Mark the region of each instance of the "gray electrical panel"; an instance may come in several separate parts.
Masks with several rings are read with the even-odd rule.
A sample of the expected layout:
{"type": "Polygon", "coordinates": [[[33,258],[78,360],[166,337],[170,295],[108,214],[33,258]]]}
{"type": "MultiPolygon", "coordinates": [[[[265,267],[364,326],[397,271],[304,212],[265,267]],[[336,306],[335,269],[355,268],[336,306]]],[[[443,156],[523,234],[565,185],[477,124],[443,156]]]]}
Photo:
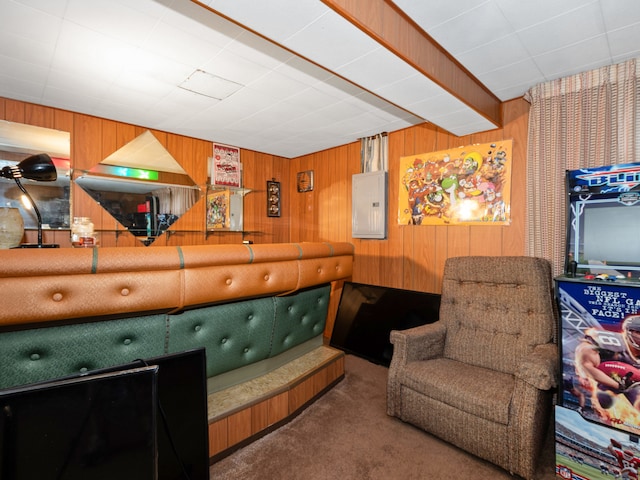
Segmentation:
{"type": "Polygon", "coordinates": [[[386,239],[387,231],[387,171],[377,171],[352,175],[352,238],[386,239]]]}

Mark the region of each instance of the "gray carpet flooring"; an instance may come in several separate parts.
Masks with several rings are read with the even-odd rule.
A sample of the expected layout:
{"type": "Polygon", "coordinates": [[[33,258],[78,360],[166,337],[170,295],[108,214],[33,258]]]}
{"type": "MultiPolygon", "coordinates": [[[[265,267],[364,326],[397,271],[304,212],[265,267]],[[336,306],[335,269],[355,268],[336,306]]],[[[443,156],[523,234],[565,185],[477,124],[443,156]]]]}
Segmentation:
{"type": "MultiPolygon", "coordinates": [[[[386,368],[348,354],[345,366],[345,379],[284,426],[212,465],[210,471],[210,479],[313,480],[424,480],[485,479],[489,480],[515,479],[509,473],[407,424],[386,415],[386,368]]],[[[537,479],[550,480],[555,478],[554,469],[555,464],[552,427],[550,427],[547,442],[540,456],[537,479]]]]}

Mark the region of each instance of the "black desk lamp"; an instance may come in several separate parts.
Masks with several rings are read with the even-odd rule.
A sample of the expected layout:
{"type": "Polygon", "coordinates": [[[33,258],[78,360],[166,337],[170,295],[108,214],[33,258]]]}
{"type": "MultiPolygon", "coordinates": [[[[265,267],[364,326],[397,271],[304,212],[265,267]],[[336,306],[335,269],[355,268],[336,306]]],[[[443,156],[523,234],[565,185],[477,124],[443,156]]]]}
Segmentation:
{"type": "Polygon", "coordinates": [[[22,244],[19,248],[56,248],[60,246],[56,244],[42,245],[42,220],[40,212],[32,198],[20,181],[20,178],[24,178],[37,181],[55,181],[57,177],[56,169],[50,156],[46,154],[36,154],[25,159],[16,165],[5,166],[0,171],[0,177],[14,179],[18,187],[26,196],[32,205],[37,217],[38,225],[38,244],[22,244]]]}

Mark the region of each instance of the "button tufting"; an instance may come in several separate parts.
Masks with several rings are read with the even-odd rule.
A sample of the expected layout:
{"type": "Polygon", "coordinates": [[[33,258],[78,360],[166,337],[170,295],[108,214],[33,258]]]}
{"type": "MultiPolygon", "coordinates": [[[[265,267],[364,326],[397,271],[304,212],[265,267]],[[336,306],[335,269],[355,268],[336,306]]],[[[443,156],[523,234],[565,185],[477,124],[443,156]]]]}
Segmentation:
{"type": "Polygon", "coordinates": [[[227,342],[227,338],[222,338],[221,341],[222,344],[225,344],[227,342]]]}
{"type": "Polygon", "coordinates": [[[199,332],[201,329],[201,325],[197,325],[194,327],[194,331],[199,332]]]}
{"type": "Polygon", "coordinates": [[[267,273],[264,277],[264,280],[267,281],[268,281],[270,277],[269,276],[267,273]]]}
{"type": "Polygon", "coordinates": [[[124,296],[128,296],[130,294],[130,290],[127,288],[123,288],[121,291],[121,295],[124,296]]]}
{"type": "Polygon", "coordinates": [[[225,285],[231,285],[232,283],[232,281],[229,277],[229,279],[227,279],[225,283],[227,284],[225,285]]]}
{"type": "Polygon", "coordinates": [[[249,314],[247,318],[249,321],[252,320],[253,320],[254,316],[253,314],[249,314]]]}
{"type": "Polygon", "coordinates": [[[124,338],[123,344],[126,345],[130,345],[132,342],[132,340],[128,338],[126,338],[125,340],[124,338]]]}
{"type": "Polygon", "coordinates": [[[247,347],[245,347],[243,351],[245,352],[243,353],[247,353],[249,352],[249,348],[247,347]]]}
{"type": "Polygon", "coordinates": [[[36,353],[34,353],[30,355],[30,359],[33,361],[39,360],[40,359],[40,355],[36,353]]]}
{"type": "Polygon", "coordinates": [[[62,300],[63,298],[63,297],[62,293],[56,292],[58,293],[54,293],[52,299],[54,300],[52,301],[58,302],[62,300]]]}
{"type": "Polygon", "coordinates": [[[86,373],[88,370],[88,368],[86,367],[81,367],[79,370],[80,373],[86,373]]]}

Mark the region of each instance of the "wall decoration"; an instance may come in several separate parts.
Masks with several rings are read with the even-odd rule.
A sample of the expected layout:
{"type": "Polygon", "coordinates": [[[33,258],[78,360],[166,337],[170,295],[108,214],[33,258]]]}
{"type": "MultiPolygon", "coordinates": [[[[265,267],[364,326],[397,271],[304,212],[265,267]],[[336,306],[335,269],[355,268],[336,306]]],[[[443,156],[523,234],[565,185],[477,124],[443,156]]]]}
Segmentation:
{"type": "Polygon", "coordinates": [[[222,190],[212,191],[207,194],[206,201],[206,226],[207,230],[230,229],[230,193],[228,189],[222,190]]]}
{"type": "Polygon", "coordinates": [[[275,181],[275,179],[270,180],[272,181],[267,181],[267,216],[272,217],[280,217],[281,213],[280,202],[281,193],[280,186],[280,182],[275,181]]]}
{"type": "Polygon", "coordinates": [[[213,143],[213,157],[210,158],[210,171],[211,183],[216,186],[241,187],[242,183],[241,176],[242,172],[240,160],[240,149],[236,147],[213,143]]]}
{"type": "Polygon", "coordinates": [[[402,225],[506,225],[510,223],[510,188],[512,156],[512,139],[503,141],[472,145],[429,153],[404,157],[400,158],[398,223],[402,225]]]}
{"type": "Polygon", "coordinates": [[[297,191],[303,193],[301,192],[306,192],[313,191],[314,185],[314,170],[309,170],[297,173],[297,191]]]}

